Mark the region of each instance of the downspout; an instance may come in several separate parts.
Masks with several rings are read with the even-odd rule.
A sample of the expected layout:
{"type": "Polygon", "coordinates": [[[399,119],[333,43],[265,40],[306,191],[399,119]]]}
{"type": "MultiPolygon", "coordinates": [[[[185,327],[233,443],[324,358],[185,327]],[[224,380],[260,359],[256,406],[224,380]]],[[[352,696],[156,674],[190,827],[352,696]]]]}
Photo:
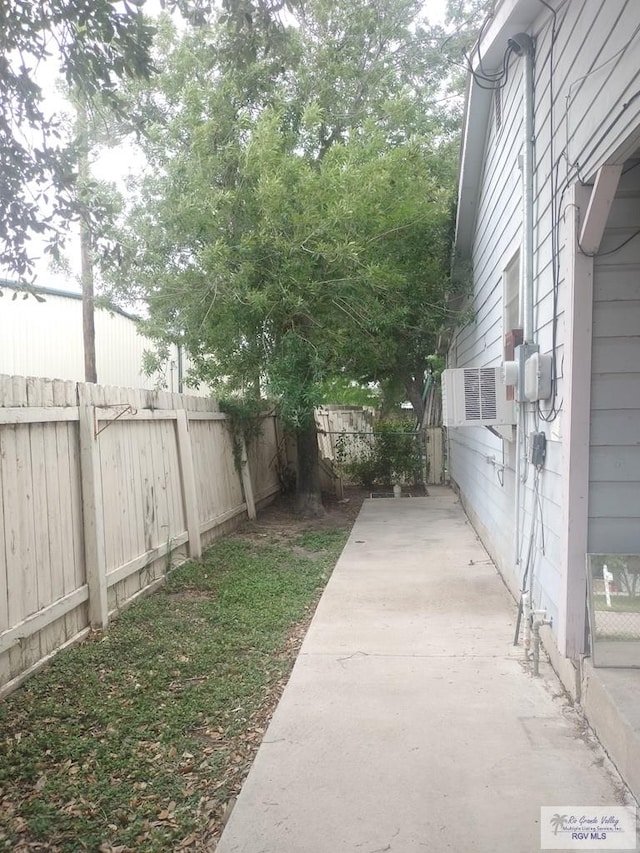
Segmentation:
{"type": "Polygon", "coordinates": [[[523,272],[524,294],[523,337],[525,345],[534,343],[533,315],[534,311],[533,273],[534,251],[534,203],[533,192],[534,170],[534,75],[533,71],[534,53],[533,39],[526,33],[521,33],[508,40],[515,52],[524,57],[523,82],[524,134],[523,159],[523,272]]]}
{"type": "MultiPolygon", "coordinates": [[[[508,45],[514,53],[524,59],[522,86],[523,110],[523,129],[524,135],[522,161],[523,223],[521,279],[519,317],[523,331],[524,347],[520,348],[520,364],[517,397],[518,402],[516,436],[515,489],[515,529],[514,533],[515,567],[518,574],[520,567],[521,535],[520,529],[522,478],[523,458],[525,419],[525,405],[523,384],[524,362],[527,345],[533,344],[533,324],[534,302],[533,279],[534,241],[533,179],[534,165],[534,46],[532,38],[526,33],[518,33],[508,40],[508,45]]],[[[522,575],[522,593],[526,587],[526,579],[522,575]]]]}

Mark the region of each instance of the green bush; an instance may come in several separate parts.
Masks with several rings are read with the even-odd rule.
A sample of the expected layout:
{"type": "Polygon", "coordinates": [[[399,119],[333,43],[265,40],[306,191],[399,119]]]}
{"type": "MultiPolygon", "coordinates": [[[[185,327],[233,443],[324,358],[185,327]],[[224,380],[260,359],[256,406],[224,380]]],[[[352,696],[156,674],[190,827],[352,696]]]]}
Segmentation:
{"type": "Polygon", "coordinates": [[[388,487],[396,484],[404,484],[416,485],[424,482],[423,459],[420,452],[421,437],[415,432],[411,424],[401,420],[387,420],[376,425],[371,434],[364,434],[356,436],[342,435],[337,439],[337,454],[338,462],[347,478],[367,488],[378,486],[388,487]]]}

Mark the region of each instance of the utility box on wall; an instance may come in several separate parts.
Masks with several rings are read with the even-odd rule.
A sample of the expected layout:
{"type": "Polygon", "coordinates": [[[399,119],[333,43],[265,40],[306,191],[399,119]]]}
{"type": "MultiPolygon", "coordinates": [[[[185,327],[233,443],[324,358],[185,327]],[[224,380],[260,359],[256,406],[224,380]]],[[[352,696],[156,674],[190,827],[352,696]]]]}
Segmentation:
{"type": "Polygon", "coordinates": [[[488,368],[461,368],[444,370],[442,377],[443,414],[443,424],[447,427],[482,426],[501,426],[512,425],[516,423],[515,403],[507,398],[507,387],[502,380],[500,366],[488,368]]]}
{"type": "MultiPolygon", "coordinates": [[[[515,359],[515,353],[516,347],[520,346],[523,342],[523,329],[512,329],[506,333],[504,344],[504,362],[513,362],[515,359]]],[[[515,400],[515,388],[512,382],[507,387],[506,395],[508,400],[515,400]]]]}
{"type": "Polygon", "coordinates": [[[543,355],[538,352],[531,355],[526,361],[524,367],[524,396],[527,401],[532,402],[548,399],[551,395],[552,391],[552,357],[549,355],[543,355]]]}

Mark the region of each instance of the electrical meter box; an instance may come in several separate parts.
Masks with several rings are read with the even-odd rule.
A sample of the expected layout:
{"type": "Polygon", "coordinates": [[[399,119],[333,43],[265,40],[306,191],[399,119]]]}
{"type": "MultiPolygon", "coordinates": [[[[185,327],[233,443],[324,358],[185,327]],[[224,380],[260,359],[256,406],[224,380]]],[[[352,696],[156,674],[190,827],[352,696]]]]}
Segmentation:
{"type": "Polygon", "coordinates": [[[527,401],[532,402],[548,399],[551,395],[552,387],[552,357],[535,352],[527,358],[524,367],[524,397],[527,401]]]}

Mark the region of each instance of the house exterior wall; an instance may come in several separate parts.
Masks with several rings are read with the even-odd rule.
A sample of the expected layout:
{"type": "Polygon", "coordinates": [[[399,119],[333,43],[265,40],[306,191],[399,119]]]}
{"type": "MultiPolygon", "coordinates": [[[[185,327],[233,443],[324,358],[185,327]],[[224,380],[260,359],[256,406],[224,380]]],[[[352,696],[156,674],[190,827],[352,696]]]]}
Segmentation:
{"type": "MultiPolygon", "coordinates": [[[[555,353],[558,377],[553,410],[551,400],[526,408],[524,435],[540,430],[547,435],[547,459],[540,476],[526,463],[519,522],[520,550],[517,562],[515,544],[515,445],[478,428],[449,430],[451,475],[472,518],[512,590],[517,589],[530,550],[534,602],[553,619],[553,631],[563,633],[567,602],[565,556],[567,513],[563,502],[565,398],[569,395],[569,377],[564,373],[568,292],[566,279],[575,240],[565,222],[574,184],[591,179],[605,160],[624,159],[637,147],[640,106],[636,43],[640,38],[640,5],[632,0],[568,0],[563,4],[552,2],[559,9],[555,24],[550,11],[537,0],[504,0],[495,10],[500,32],[487,31],[498,67],[509,37],[524,29],[535,38],[534,93],[534,336],[542,353],[552,353],[555,326],[555,353]]],[[[484,95],[485,111],[491,110],[484,138],[484,156],[477,191],[471,189],[474,175],[466,174],[463,158],[457,250],[460,257],[471,260],[473,270],[472,321],[455,332],[449,352],[449,367],[498,366],[503,358],[503,272],[520,246],[522,193],[519,159],[522,149],[522,61],[514,55],[510,62],[510,78],[502,93],[502,128],[495,128],[495,103],[484,95]]],[[[609,470],[625,425],[631,423],[628,409],[606,418],[599,407],[609,405],[602,381],[594,380],[593,437],[610,428],[620,436],[604,446],[592,443],[591,457],[595,473],[590,490],[591,544],[608,542],[598,530],[637,530],[638,500],[609,470]],[[631,517],[629,523],[611,518],[617,507],[631,517]],[[615,488],[620,496],[610,503],[615,488]]],[[[594,370],[606,373],[614,368],[602,362],[604,347],[620,350],[621,342],[606,342],[608,325],[624,314],[627,328],[637,314],[638,291],[625,275],[633,269],[615,272],[596,259],[594,370]],[[619,298],[628,300],[616,310],[605,305],[607,283],[614,274],[621,278],[619,298]]],[[[469,138],[483,126],[476,119],[475,131],[468,118],[464,150],[466,159],[479,139],[469,138]]],[[[629,368],[618,382],[637,392],[640,379],[629,368]]],[[[628,358],[638,363],[637,339],[629,335],[625,345],[628,358]]]]}
{"type": "MultiPolygon", "coordinates": [[[[499,366],[503,359],[503,272],[520,245],[521,218],[521,189],[518,162],[522,137],[522,111],[519,101],[522,71],[518,63],[513,63],[509,82],[502,93],[502,126],[497,130],[493,109],[488,127],[472,258],[473,271],[472,322],[456,332],[449,355],[449,367],[499,366]]],[[[485,531],[487,546],[510,583],[517,583],[514,561],[514,522],[513,515],[515,488],[513,451],[509,444],[483,428],[449,430],[450,450],[450,473],[477,525],[485,531]]]]}
{"type": "Polygon", "coordinates": [[[625,166],[611,211],[599,253],[594,262],[594,283],[589,494],[589,553],[640,553],[640,449],[638,445],[640,434],[640,244],[635,238],[617,252],[606,254],[640,230],[640,159],[625,166]]]}
{"type": "MultiPolygon", "coordinates": [[[[63,295],[42,290],[43,303],[30,296],[25,300],[20,292],[13,300],[14,291],[6,285],[0,305],[0,374],[19,375],[78,381],[84,381],[84,366],[82,324],[82,303],[77,294],[63,295]]],[[[161,386],[169,392],[178,392],[178,349],[172,345],[169,361],[162,375],[145,375],[142,368],[144,350],[153,350],[153,342],[139,334],[134,320],[125,314],[99,309],[95,311],[96,359],[98,380],[101,384],[153,390],[161,386]]],[[[208,396],[208,389],[189,389],[189,395],[208,396]]],[[[189,366],[183,357],[185,375],[189,366]]]]}

